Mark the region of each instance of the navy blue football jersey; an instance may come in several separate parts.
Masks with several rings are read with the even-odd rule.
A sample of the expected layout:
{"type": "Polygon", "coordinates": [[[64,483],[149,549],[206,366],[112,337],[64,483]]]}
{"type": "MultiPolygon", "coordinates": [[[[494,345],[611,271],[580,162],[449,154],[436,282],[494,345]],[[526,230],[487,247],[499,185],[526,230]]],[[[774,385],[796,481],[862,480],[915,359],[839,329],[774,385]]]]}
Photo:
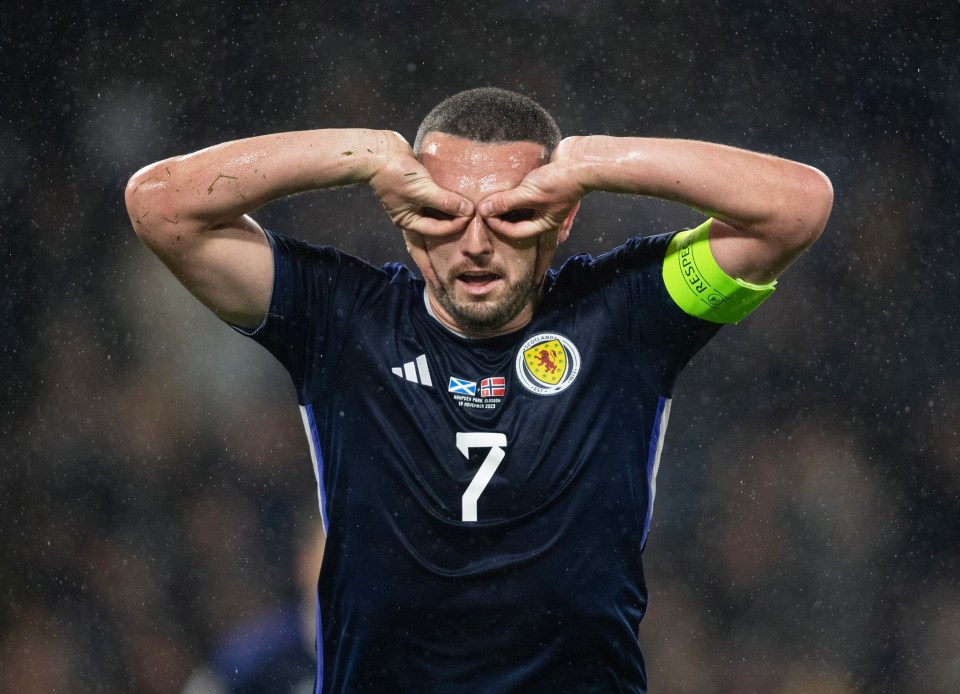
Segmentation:
{"type": "Polygon", "coordinates": [[[513,334],[475,340],[452,333],[430,315],[423,281],[399,263],[377,268],[337,250],[269,233],[275,264],[274,287],[267,318],[251,335],[284,363],[295,383],[317,475],[321,512],[328,536],[318,589],[318,692],[524,692],[645,692],[646,676],[636,633],[647,602],[641,555],[650,524],[658,463],[676,374],[720,326],[686,315],[669,297],[660,274],[669,235],[633,239],[600,257],[577,256],[546,276],[543,296],[530,323],[513,334]]]}

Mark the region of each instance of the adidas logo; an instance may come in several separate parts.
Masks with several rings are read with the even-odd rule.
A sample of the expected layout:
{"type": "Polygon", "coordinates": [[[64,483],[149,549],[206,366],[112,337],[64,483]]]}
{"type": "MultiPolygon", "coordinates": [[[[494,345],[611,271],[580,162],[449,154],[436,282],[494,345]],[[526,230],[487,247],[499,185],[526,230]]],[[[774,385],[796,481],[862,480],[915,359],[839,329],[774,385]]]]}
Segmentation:
{"type": "Polygon", "coordinates": [[[433,384],[427,364],[426,356],[422,354],[414,360],[404,363],[402,367],[394,367],[391,369],[394,374],[411,382],[420,384],[432,388],[433,384]]]}

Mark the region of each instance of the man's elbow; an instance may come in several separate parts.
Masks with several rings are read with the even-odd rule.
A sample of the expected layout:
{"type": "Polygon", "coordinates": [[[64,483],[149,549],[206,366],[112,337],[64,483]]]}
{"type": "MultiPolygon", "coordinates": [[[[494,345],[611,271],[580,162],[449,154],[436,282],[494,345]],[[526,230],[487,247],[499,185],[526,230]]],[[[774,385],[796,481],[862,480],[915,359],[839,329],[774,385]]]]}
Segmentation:
{"type": "Polygon", "coordinates": [[[134,231],[147,245],[153,245],[166,228],[176,223],[176,214],[165,209],[169,198],[169,186],[164,175],[165,163],[160,162],[144,167],[131,176],[125,188],[124,195],[126,207],[134,231]]]}
{"type": "Polygon", "coordinates": [[[798,215],[798,222],[797,245],[802,249],[809,247],[820,237],[825,228],[832,209],[834,198],[833,186],[828,176],[818,169],[808,166],[804,166],[804,172],[801,197],[802,205],[798,215]]]}

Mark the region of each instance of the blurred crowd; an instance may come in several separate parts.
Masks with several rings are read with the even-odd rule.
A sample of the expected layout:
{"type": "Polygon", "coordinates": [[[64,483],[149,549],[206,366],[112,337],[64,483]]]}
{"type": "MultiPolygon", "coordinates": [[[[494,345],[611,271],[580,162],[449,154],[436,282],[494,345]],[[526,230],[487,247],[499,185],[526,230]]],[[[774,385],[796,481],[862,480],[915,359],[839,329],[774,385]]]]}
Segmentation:
{"type": "MultiPolygon", "coordinates": [[[[640,632],[653,691],[680,694],[892,692],[934,694],[960,691],[960,373],[957,319],[958,272],[947,261],[957,254],[960,105],[960,11],[955,4],[882,0],[783,7],[757,0],[730,2],[448,2],[431,11],[416,3],[120,2],[10,4],[1,11],[0,301],[5,319],[0,326],[0,692],[297,692],[295,681],[243,686],[225,663],[254,661],[230,644],[254,642],[283,610],[309,610],[318,549],[316,488],[292,386],[266,352],[233,332],[192,300],[131,233],[121,197],[128,176],[154,160],[241,136],[312,127],[355,126],[395,129],[412,140],[419,119],[440,99],[460,89],[490,84],[528,93],[553,112],[565,134],[649,135],[713,140],[794,158],[821,168],[834,180],[837,204],[823,239],[782,277],[777,293],[752,317],[722,332],[681,375],[663,457],[646,564],[651,603],[640,632]]],[[[257,215],[265,226],[314,241],[329,242],[376,262],[404,258],[403,244],[368,191],[351,187],[274,203],[257,215]]],[[[601,252],[630,236],[689,226],[698,216],[662,202],[592,195],[560,253],[601,252]]],[[[310,670],[311,638],[290,625],[279,629],[310,670]]]]}

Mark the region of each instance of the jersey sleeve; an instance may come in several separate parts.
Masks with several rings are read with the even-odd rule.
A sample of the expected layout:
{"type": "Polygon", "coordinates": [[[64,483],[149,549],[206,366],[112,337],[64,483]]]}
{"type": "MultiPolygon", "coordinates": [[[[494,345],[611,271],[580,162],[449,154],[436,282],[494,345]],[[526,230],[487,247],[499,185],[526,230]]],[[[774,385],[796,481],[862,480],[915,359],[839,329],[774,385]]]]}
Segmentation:
{"type": "Polygon", "coordinates": [[[261,324],[251,331],[232,326],[237,331],[252,338],[268,349],[286,368],[294,381],[301,404],[306,404],[309,391],[316,389],[333,355],[341,348],[352,318],[362,313],[365,307],[375,300],[383,273],[359,259],[328,246],[316,245],[267,231],[274,267],[272,291],[267,314],[261,324]]]}
{"type": "Polygon", "coordinates": [[[689,361],[720,329],[721,324],[692,315],[684,311],[671,296],[663,277],[663,267],[668,248],[676,233],[631,239],[615,250],[597,258],[596,267],[600,280],[599,289],[604,295],[604,301],[623,317],[624,327],[623,333],[629,358],[642,370],[650,386],[663,396],[670,396],[677,377],[689,361]]]}

